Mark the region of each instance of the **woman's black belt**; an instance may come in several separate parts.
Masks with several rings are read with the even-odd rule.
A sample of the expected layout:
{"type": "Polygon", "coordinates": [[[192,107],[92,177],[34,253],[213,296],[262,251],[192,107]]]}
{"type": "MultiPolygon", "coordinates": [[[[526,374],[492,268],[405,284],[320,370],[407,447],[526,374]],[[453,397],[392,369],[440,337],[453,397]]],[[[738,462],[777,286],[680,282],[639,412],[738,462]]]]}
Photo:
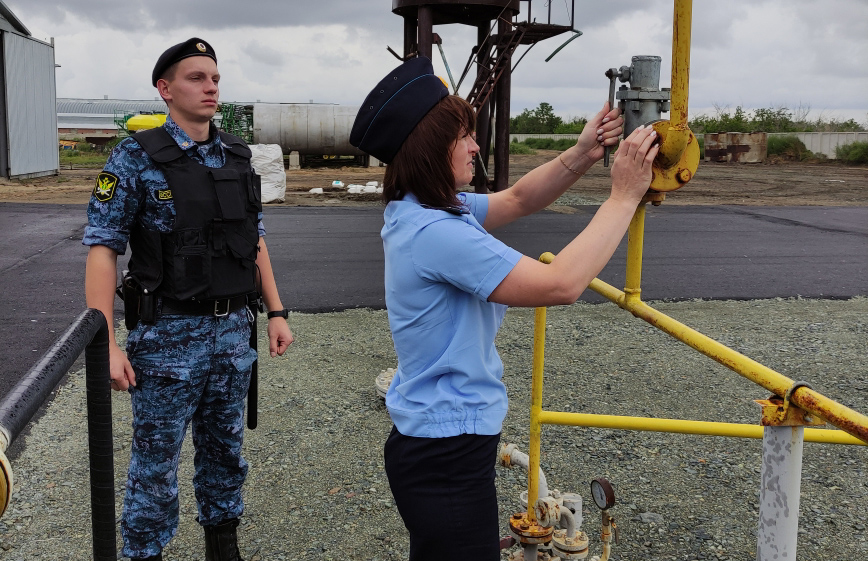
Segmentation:
{"type": "Polygon", "coordinates": [[[199,315],[221,317],[238,310],[247,305],[248,302],[247,295],[234,296],[236,297],[202,301],[196,300],[178,300],[167,298],[161,298],[160,305],[160,313],[163,315],[177,314],[182,315],[199,315]]]}

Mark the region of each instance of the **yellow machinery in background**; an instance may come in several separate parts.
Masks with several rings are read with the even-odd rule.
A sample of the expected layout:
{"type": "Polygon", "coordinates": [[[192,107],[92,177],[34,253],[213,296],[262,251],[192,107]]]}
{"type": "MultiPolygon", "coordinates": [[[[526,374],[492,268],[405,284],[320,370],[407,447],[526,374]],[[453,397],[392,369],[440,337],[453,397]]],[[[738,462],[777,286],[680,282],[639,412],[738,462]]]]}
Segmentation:
{"type": "Polygon", "coordinates": [[[131,132],[136,132],[142,130],[146,130],[156,128],[164,125],[167,117],[167,115],[158,113],[150,114],[145,114],[143,113],[132,116],[126,120],[126,129],[131,132]]]}

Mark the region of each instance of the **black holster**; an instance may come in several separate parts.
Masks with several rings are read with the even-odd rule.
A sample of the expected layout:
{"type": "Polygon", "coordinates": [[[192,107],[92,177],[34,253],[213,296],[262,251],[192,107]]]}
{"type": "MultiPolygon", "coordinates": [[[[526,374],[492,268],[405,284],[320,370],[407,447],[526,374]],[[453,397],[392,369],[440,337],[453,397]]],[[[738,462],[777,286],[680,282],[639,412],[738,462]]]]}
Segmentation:
{"type": "Polygon", "coordinates": [[[125,272],[118,293],[121,297],[124,303],[124,319],[125,325],[128,330],[134,329],[140,320],[144,324],[152,325],[156,319],[156,296],[152,293],[143,290],[140,284],[131,276],[125,272]]]}

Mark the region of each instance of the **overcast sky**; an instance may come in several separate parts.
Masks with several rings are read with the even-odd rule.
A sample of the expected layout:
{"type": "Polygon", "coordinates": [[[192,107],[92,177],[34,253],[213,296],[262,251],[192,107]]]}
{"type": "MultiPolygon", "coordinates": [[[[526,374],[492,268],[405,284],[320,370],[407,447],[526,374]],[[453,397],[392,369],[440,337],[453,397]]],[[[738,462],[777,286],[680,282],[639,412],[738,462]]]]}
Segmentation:
{"type": "MultiPolygon", "coordinates": [[[[162,50],[195,35],[211,43],[218,55],[222,101],[313,102],[359,105],[373,85],[398,63],[385,47],[402,52],[403,22],[391,10],[391,0],[147,0],[3,0],[36,39],[56,41],[57,97],[152,99],[157,95],[149,80],[153,66],[162,50]]],[[[722,107],[810,109],[809,118],[851,118],[868,125],[868,0],[733,0],[726,2],[694,1],[689,102],[691,117],[722,107]]],[[[546,63],[545,59],[570,36],[565,34],[539,43],[524,58],[513,74],[512,114],[548,101],[561,117],[590,116],[601,106],[608,92],[605,69],[630,64],[632,55],[658,55],[663,58],[661,86],[670,85],[673,0],[576,0],[575,27],[584,33],[546,63]]],[[[467,60],[477,32],[466,25],[435,26],[456,81],[467,60]]],[[[564,10],[571,0],[552,0],[553,24],[570,20],[564,10]]],[[[532,0],[535,17],[544,17],[546,0],[532,0]]],[[[447,75],[437,48],[433,49],[436,72],[447,75]]],[[[470,81],[465,81],[458,94],[466,95],[470,81]]],[[[527,48],[520,47],[514,60],[527,48]]]]}

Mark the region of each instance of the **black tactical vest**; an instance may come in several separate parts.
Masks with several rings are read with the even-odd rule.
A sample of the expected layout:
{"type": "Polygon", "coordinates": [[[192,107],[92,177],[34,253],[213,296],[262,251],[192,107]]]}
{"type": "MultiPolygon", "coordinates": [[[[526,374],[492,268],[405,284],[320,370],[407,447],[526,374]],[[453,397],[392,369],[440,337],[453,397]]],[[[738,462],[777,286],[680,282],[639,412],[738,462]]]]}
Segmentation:
{"type": "Polygon", "coordinates": [[[165,176],[175,208],[175,220],[172,232],[164,233],[146,229],[137,220],[130,237],[131,257],[129,261],[130,274],[145,289],[160,296],[180,300],[211,300],[241,295],[255,291],[255,264],[258,240],[258,214],[262,209],[259,177],[250,166],[251,150],[241,139],[221,131],[219,135],[224,145],[225,163],[222,168],[210,168],[188,157],[167,131],[161,127],[137,133],[134,138],[142,146],[165,176]]]}

